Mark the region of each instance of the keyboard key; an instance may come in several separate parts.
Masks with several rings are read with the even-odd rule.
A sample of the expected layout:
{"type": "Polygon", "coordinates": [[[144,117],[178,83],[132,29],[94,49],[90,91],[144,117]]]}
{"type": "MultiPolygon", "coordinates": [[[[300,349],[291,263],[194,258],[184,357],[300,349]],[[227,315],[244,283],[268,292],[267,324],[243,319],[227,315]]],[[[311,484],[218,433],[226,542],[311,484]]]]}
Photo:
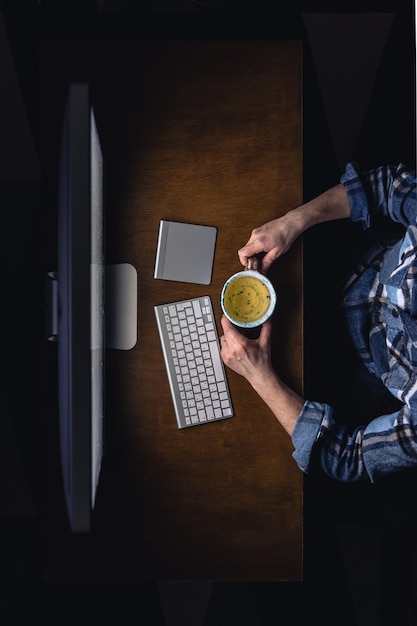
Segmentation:
{"type": "Polygon", "coordinates": [[[198,300],[193,300],[192,304],[193,304],[194,313],[196,318],[201,318],[202,316],[202,314],[200,304],[198,300]]]}
{"type": "Polygon", "coordinates": [[[215,377],[217,381],[224,381],[224,376],[221,358],[220,356],[218,342],[210,342],[209,346],[214,369],[215,377]]]}

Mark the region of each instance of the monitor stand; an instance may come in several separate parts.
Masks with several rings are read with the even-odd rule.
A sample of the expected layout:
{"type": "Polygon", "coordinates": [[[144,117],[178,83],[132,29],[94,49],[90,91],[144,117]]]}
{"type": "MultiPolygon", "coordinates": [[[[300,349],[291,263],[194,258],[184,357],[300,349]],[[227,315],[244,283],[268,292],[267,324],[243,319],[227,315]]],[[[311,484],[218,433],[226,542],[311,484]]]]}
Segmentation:
{"type": "MultiPolygon", "coordinates": [[[[129,263],[106,265],[105,305],[106,335],[105,344],[106,348],[122,350],[130,350],[137,344],[137,270],[129,263]]],[[[57,273],[51,272],[46,275],[46,302],[45,321],[46,325],[45,332],[46,338],[50,341],[56,341],[58,337],[58,280],[57,273]]]]}
{"type": "Polygon", "coordinates": [[[120,263],[122,264],[106,265],[106,272],[105,302],[106,312],[106,348],[111,348],[121,350],[130,350],[137,344],[137,271],[134,266],[128,263],[120,263]]]}

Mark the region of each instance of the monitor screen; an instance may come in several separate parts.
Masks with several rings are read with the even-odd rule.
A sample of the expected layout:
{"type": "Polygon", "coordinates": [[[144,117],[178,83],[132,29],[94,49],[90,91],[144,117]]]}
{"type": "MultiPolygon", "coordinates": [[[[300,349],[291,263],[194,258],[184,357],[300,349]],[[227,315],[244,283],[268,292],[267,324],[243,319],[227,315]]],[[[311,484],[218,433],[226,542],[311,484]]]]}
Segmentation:
{"type": "Polygon", "coordinates": [[[60,443],[63,484],[70,527],[73,532],[89,532],[103,460],[105,397],[105,350],[109,348],[126,351],[134,348],[137,342],[137,270],[131,263],[105,264],[104,237],[104,170],[102,149],[90,95],[89,85],[85,83],[70,84],[64,116],[59,161],[58,222],[58,273],[48,274],[49,308],[47,315],[48,339],[58,340],[58,379],[60,443]]]}
{"type": "Polygon", "coordinates": [[[103,448],[104,385],[105,324],[104,311],[105,272],[104,251],[103,181],[103,157],[93,111],[91,110],[91,231],[91,354],[91,370],[92,394],[91,398],[92,432],[92,470],[91,491],[92,505],[94,506],[102,460],[103,448]]]}
{"type": "Polygon", "coordinates": [[[80,83],[70,85],[64,120],[61,145],[58,218],[58,364],[60,439],[64,490],[70,525],[73,531],[86,532],[90,530],[91,512],[94,505],[103,453],[104,381],[105,324],[104,315],[104,251],[103,158],[93,110],[90,102],[89,85],[80,83]]]}

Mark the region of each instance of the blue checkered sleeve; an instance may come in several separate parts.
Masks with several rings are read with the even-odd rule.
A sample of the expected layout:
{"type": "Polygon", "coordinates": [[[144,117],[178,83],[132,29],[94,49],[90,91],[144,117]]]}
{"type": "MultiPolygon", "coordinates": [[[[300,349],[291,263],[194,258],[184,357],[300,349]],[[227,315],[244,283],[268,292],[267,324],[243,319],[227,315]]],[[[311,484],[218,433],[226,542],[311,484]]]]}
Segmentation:
{"type": "Polygon", "coordinates": [[[404,164],[389,166],[381,166],[366,172],[361,171],[356,163],[349,163],[346,167],[345,171],[341,178],[341,182],[347,191],[351,208],[351,221],[361,222],[364,228],[370,228],[376,215],[383,215],[405,226],[416,223],[416,179],[415,172],[409,171],[404,164]]]}
{"type": "Polygon", "coordinates": [[[333,419],[333,409],[329,405],[316,402],[306,401],[296,423],[292,436],[292,441],[295,448],[293,456],[300,468],[306,473],[313,473],[318,466],[327,475],[337,480],[345,482],[369,481],[369,476],[365,468],[362,450],[363,428],[357,428],[351,434],[346,427],[336,424],[333,419]]]}

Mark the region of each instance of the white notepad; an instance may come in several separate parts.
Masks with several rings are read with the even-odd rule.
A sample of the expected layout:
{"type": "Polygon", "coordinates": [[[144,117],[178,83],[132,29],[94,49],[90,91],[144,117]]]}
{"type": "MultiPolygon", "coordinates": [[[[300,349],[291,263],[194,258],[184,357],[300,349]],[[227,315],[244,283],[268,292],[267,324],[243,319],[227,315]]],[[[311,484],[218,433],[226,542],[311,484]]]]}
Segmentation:
{"type": "Polygon", "coordinates": [[[154,278],[185,282],[209,285],[211,280],[217,231],[216,227],[161,220],[160,224],[154,274],[154,278]]]}

